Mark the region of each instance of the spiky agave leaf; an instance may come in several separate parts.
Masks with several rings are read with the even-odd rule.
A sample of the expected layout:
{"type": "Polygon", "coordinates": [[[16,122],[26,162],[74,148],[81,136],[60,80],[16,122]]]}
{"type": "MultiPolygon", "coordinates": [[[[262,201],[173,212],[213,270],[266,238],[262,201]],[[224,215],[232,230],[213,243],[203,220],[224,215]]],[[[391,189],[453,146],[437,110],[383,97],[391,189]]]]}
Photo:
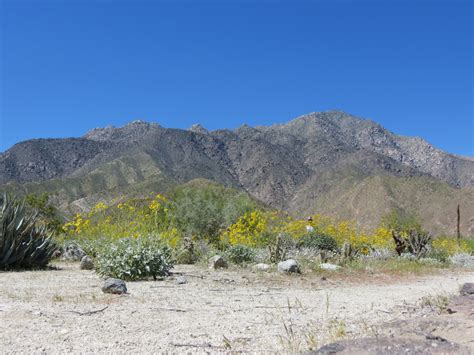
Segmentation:
{"type": "Polygon", "coordinates": [[[38,214],[26,208],[24,201],[15,199],[5,194],[0,200],[0,269],[10,269],[40,267],[44,267],[49,262],[56,247],[51,237],[51,232],[46,228],[38,223],[38,214]]]}

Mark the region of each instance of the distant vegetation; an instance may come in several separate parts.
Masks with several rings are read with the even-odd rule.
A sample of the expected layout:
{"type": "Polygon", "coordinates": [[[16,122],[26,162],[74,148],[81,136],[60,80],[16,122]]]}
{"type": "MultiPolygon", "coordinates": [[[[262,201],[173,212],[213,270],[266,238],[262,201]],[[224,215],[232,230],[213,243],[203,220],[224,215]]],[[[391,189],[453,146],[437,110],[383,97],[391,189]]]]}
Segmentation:
{"type": "Polygon", "coordinates": [[[318,256],[319,260],[349,265],[354,263],[354,258],[387,255],[393,257],[426,258],[446,262],[452,254],[472,251],[472,245],[463,240],[459,245],[454,238],[444,237],[432,238],[422,227],[417,217],[412,213],[394,210],[383,218],[378,228],[370,233],[354,221],[337,220],[316,213],[310,220],[294,218],[285,213],[264,207],[245,193],[204,181],[196,181],[172,189],[166,194],[151,194],[145,198],[136,198],[109,205],[102,202],[95,205],[89,212],[75,215],[67,222],[61,224],[59,213],[50,203],[47,195],[29,195],[21,202],[4,199],[2,213],[2,266],[21,266],[46,265],[54,249],[47,234],[54,231],[58,244],[77,243],[95,260],[96,270],[101,275],[119,277],[131,280],[165,275],[175,262],[192,263],[206,260],[212,255],[221,254],[234,264],[243,264],[260,261],[277,262],[288,256],[300,253],[318,256]],[[12,262],[10,258],[19,253],[29,254],[21,250],[23,240],[45,249],[40,260],[27,263],[12,262]],[[25,214],[28,218],[21,228],[12,229],[12,220],[18,225],[25,214]],[[38,212],[29,215],[34,208],[38,212]]]}
{"type": "MultiPolygon", "coordinates": [[[[153,194],[143,199],[133,199],[114,205],[99,203],[88,213],[78,214],[63,226],[63,240],[75,240],[84,247],[87,252],[97,258],[100,272],[117,276],[120,272],[103,269],[105,264],[115,264],[109,259],[116,258],[126,264],[125,246],[129,244],[131,249],[140,249],[138,254],[143,255],[143,240],[157,248],[170,248],[170,260],[187,263],[205,260],[215,254],[225,255],[234,264],[250,263],[257,260],[277,262],[293,250],[312,250],[315,254],[322,253],[324,259],[342,260],[344,254],[348,257],[390,254],[395,257],[397,248],[393,235],[398,235],[406,246],[398,253],[420,257],[430,257],[445,262],[452,254],[469,250],[468,244],[464,240],[459,246],[453,238],[438,238],[433,240],[423,229],[416,216],[398,211],[393,211],[382,219],[380,226],[373,232],[367,232],[354,221],[336,221],[331,218],[317,214],[309,221],[305,219],[296,219],[284,213],[264,208],[246,194],[214,184],[202,181],[177,187],[166,195],[153,194]],[[414,252],[422,249],[423,254],[414,252]]],[[[135,274],[127,277],[133,279],[139,277],[135,274]]],[[[167,254],[160,249],[159,255],[167,254]]],[[[143,277],[150,274],[143,271],[143,277]]]]}

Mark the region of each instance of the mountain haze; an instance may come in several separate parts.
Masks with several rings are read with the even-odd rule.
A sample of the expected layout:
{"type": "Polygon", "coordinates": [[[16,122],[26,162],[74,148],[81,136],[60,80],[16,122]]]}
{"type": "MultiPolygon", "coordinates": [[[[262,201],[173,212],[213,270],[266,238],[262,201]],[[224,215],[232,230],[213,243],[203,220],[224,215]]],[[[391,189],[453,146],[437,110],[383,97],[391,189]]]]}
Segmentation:
{"type": "Polygon", "coordinates": [[[373,121],[359,118],[340,111],[328,111],[301,116],[285,124],[252,127],[244,125],[234,130],[208,131],[200,125],[194,125],[189,130],[169,129],[154,123],[134,121],[123,127],[95,128],[80,138],[52,139],[38,139],[21,142],[0,155],[0,188],[25,193],[48,191],[53,193],[56,201],[64,210],[75,211],[86,210],[99,200],[114,201],[127,196],[139,196],[150,191],[165,191],[171,187],[195,179],[206,179],[247,192],[270,206],[286,210],[295,215],[302,216],[318,212],[342,218],[354,218],[363,225],[373,228],[383,215],[394,208],[417,211],[427,228],[436,233],[453,233],[455,229],[455,215],[457,203],[461,205],[463,234],[474,234],[474,160],[441,151],[420,138],[397,136],[373,121]]]}

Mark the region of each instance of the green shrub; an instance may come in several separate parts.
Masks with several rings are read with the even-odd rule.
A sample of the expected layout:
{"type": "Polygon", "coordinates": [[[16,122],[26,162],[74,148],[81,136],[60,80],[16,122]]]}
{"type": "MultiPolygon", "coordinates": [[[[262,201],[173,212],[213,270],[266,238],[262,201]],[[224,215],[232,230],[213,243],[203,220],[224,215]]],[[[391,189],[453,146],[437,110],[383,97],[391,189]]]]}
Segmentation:
{"type": "Polygon", "coordinates": [[[26,208],[24,200],[20,201],[5,194],[0,200],[0,269],[13,269],[43,267],[47,265],[56,249],[56,245],[52,239],[50,230],[39,222],[38,213],[26,208]]]}
{"type": "Polygon", "coordinates": [[[450,256],[448,252],[444,250],[436,249],[432,248],[427,254],[426,257],[434,259],[442,263],[446,263],[450,260],[449,259],[450,256]]]}
{"type": "Polygon", "coordinates": [[[468,253],[469,252],[474,254],[474,238],[470,237],[472,238],[465,239],[466,244],[468,249],[468,253]]]}
{"type": "Polygon", "coordinates": [[[329,235],[323,234],[311,233],[302,237],[299,241],[298,245],[299,247],[312,248],[325,251],[337,251],[338,249],[337,243],[335,239],[329,235]]]}
{"type": "Polygon", "coordinates": [[[147,279],[150,277],[156,278],[158,276],[167,276],[173,266],[173,262],[171,256],[171,251],[168,247],[162,246],[154,239],[150,238],[123,238],[109,245],[107,249],[98,249],[95,265],[97,274],[106,277],[113,277],[128,280],[134,280],[147,279]]]}
{"type": "Polygon", "coordinates": [[[203,239],[212,242],[217,242],[221,231],[231,224],[235,223],[240,216],[256,208],[257,204],[247,194],[212,183],[205,181],[197,180],[178,187],[170,192],[172,203],[171,213],[174,223],[178,230],[184,234],[193,236],[199,240],[203,239]]]}
{"type": "Polygon", "coordinates": [[[60,215],[60,213],[56,207],[51,203],[50,199],[50,195],[46,193],[40,194],[30,194],[25,197],[25,201],[26,205],[33,209],[37,211],[39,216],[40,221],[48,227],[48,229],[58,234],[62,232],[63,219],[60,215]]]}
{"type": "Polygon", "coordinates": [[[236,246],[231,246],[226,252],[227,257],[232,263],[239,264],[247,263],[253,261],[256,255],[254,250],[251,248],[247,246],[241,245],[234,245],[236,246]]]}
{"type": "Polygon", "coordinates": [[[414,231],[420,233],[424,232],[419,218],[415,212],[411,211],[407,211],[394,209],[388,214],[383,217],[381,221],[382,226],[389,230],[393,230],[400,233],[408,233],[414,231]]]}

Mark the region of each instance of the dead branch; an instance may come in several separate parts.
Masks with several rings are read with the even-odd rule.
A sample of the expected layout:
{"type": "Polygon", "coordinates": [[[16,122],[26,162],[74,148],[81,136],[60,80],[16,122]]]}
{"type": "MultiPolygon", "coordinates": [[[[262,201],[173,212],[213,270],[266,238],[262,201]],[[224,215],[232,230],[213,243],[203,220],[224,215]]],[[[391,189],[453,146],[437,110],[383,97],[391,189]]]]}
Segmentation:
{"type": "Polygon", "coordinates": [[[70,313],[74,313],[79,315],[82,316],[86,315],[90,315],[102,312],[106,310],[109,306],[104,307],[104,308],[92,311],[85,312],[73,311],[69,311],[70,313]]]}
{"type": "Polygon", "coordinates": [[[152,310],[161,310],[165,311],[180,312],[186,312],[188,311],[184,309],[172,308],[152,308],[152,310]]]}

